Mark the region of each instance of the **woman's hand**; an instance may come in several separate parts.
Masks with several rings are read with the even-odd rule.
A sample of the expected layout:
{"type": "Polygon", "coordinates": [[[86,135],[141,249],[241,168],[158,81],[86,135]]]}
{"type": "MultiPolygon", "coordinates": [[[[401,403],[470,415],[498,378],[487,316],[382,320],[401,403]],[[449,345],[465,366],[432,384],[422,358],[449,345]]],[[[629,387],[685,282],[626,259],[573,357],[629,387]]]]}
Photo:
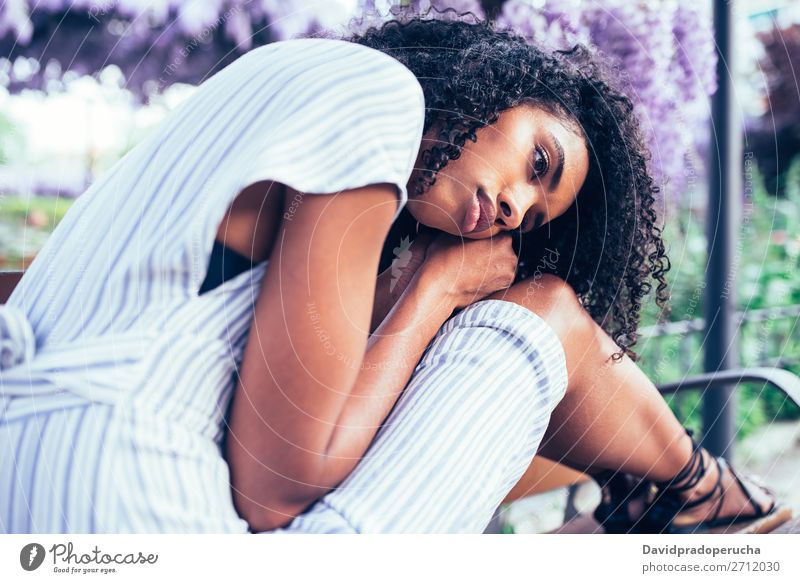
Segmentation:
{"type": "Polygon", "coordinates": [[[511,235],[503,234],[491,238],[478,240],[464,239],[447,234],[441,233],[428,245],[425,259],[421,268],[433,275],[431,279],[443,287],[444,292],[450,296],[456,308],[462,308],[495,292],[509,287],[514,281],[517,265],[517,255],[513,249],[511,235]]]}
{"type": "Polygon", "coordinates": [[[428,232],[422,231],[411,242],[403,241],[393,251],[395,258],[387,271],[389,272],[388,289],[392,306],[397,301],[409,284],[417,271],[425,261],[428,246],[435,237],[428,232]]]}
{"type": "Polygon", "coordinates": [[[460,309],[497,291],[508,288],[514,281],[518,258],[513,250],[511,235],[503,234],[490,239],[476,240],[464,239],[439,232],[421,231],[413,241],[404,243],[394,249],[395,258],[391,266],[378,276],[373,314],[370,331],[375,331],[417,274],[425,276],[426,284],[438,287],[447,297],[449,305],[454,309],[460,309]]]}

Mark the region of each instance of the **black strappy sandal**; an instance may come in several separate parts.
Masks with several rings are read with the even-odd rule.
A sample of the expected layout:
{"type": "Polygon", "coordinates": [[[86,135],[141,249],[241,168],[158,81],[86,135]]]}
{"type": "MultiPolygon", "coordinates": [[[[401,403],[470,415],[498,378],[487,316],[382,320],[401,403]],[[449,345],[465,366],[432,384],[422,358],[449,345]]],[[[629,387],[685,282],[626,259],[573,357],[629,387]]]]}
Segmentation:
{"type": "Polygon", "coordinates": [[[702,533],[712,529],[765,518],[776,512],[778,499],[772,490],[752,476],[746,478],[763,489],[773,499],[770,507],[764,512],[753,498],[750,490],[730,465],[721,457],[711,457],[717,465],[718,473],[717,481],[711,490],[696,500],[687,502],[680,499],[679,494],[695,487],[708,470],[700,446],[693,437],[693,430],[685,429],[692,440],[692,456],[680,473],[668,481],[658,482],[639,478],[617,471],[607,471],[593,476],[601,487],[602,501],[594,512],[594,518],[604,529],[606,533],[658,533],[671,534],[702,533]],[[724,497],[722,474],[727,467],[756,512],[720,518],[724,497]],[[707,502],[715,496],[719,496],[713,518],[686,525],[675,525],[674,521],[678,514],[707,502]],[[636,504],[644,509],[637,512],[631,510],[636,504]]]}
{"type": "Polygon", "coordinates": [[[749,488],[725,459],[721,457],[710,456],[717,466],[718,477],[713,488],[695,501],[688,502],[680,499],[679,494],[695,487],[705,474],[707,470],[701,447],[695,440],[691,429],[686,429],[687,433],[692,440],[692,457],[682,471],[671,480],[654,483],[657,490],[654,500],[647,508],[642,518],[650,532],[675,534],[702,533],[714,528],[723,527],[764,518],[774,513],[777,507],[777,498],[776,493],[752,476],[746,478],[763,489],[773,500],[765,512],[754,499],[749,488]],[[725,495],[722,484],[722,475],[726,468],[729,471],[746,497],[754,512],[719,518],[725,495]],[[717,496],[718,501],[712,518],[695,523],[684,525],[675,525],[674,521],[678,514],[696,507],[717,496]]]}

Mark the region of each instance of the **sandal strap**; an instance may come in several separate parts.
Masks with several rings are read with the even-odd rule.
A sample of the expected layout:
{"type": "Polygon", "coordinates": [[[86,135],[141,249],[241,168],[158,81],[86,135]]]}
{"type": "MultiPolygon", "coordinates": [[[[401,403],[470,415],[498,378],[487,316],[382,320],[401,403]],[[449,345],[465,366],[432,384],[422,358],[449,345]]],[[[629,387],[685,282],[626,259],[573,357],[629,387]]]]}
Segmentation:
{"type": "Polygon", "coordinates": [[[695,487],[703,477],[707,469],[701,451],[701,447],[694,438],[692,429],[686,429],[687,434],[689,435],[692,442],[692,453],[690,459],[681,471],[671,479],[655,483],[658,489],[663,491],[668,490],[673,493],[677,493],[689,490],[695,487]]]}
{"type": "Polygon", "coordinates": [[[743,482],[735,470],[726,460],[722,459],[722,462],[732,475],[747,498],[749,503],[755,511],[757,516],[765,516],[771,513],[777,505],[777,499],[774,492],[769,488],[761,486],[773,499],[769,507],[766,511],[763,511],[760,505],[752,497],[750,488],[743,482]]]}
{"type": "Polygon", "coordinates": [[[692,441],[692,454],[689,461],[679,474],[670,480],[655,483],[660,491],[658,499],[663,498],[662,502],[667,503],[671,506],[680,507],[680,512],[699,506],[711,499],[716,495],[719,495],[719,501],[715,507],[714,519],[716,519],[721,511],[723,503],[722,470],[719,457],[710,456],[717,466],[717,478],[715,484],[707,493],[692,501],[681,501],[677,494],[687,491],[695,487],[705,475],[708,469],[705,463],[702,453],[703,449],[693,437],[693,430],[685,429],[692,441]],[[675,487],[675,483],[681,484],[675,487]]]}
{"type": "Polygon", "coordinates": [[[722,475],[723,469],[720,462],[723,458],[713,457],[712,458],[717,467],[718,476],[714,487],[704,495],[694,501],[685,503],[684,508],[687,509],[695,507],[705,502],[713,497],[719,490],[719,499],[712,520],[716,520],[718,517],[722,509],[724,496],[724,490],[722,486],[722,475]]]}
{"type": "Polygon", "coordinates": [[[680,511],[684,511],[698,506],[706,502],[711,499],[719,493],[719,500],[715,509],[713,519],[716,519],[721,511],[724,493],[721,481],[722,469],[718,458],[712,458],[717,465],[718,475],[715,484],[707,493],[692,501],[682,501],[678,502],[674,492],[669,492],[668,495],[675,501],[676,505],[680,505],[680,511]]]}

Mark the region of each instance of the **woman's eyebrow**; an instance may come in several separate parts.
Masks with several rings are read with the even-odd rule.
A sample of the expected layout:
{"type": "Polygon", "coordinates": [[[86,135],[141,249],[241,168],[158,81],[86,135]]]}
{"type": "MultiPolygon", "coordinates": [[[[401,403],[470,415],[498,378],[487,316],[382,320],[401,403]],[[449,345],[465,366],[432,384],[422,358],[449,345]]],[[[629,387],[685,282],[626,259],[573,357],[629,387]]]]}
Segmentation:
{"type": "Polygon", "coordinates": [[[553,192],[558,186],[563,172],[565,161],[564,163],[565,157],[563,147],[557,138],[550,132],[550,137],[554,144],[557,151],[558,159],[558,163],[554,171],[548,188],[549,192],[553,192]]]}

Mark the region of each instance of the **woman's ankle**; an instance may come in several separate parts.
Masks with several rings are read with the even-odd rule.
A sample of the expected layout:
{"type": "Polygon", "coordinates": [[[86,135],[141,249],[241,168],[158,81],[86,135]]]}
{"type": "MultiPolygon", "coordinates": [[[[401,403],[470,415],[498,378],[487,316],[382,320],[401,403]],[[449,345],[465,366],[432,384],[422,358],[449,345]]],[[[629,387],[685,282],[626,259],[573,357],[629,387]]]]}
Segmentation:
{"type": "Polygon", "coordinates": [[[690,459],[678,475],[669,482],[660,483],[659,487],[673,496],[684,504],[690,504],[703,498],[705,502],[698,507],[692,510],[692,513],[702,512],[706,505],[714,502],[717,497],[712,493],[718,485],[720,469],[715,462],[715,458],[704,447],[696,446],[698,448],[692,452],[690,459]]]}
{"type": "Polygon", "coordinates": [[[689,450],[688,457],[681,469],[667,480],[656,483],[659,489],[669,492],[678,499],[687,502],[691,502],[704,496],[712,490],[717,482],[718,472],[714,459],[708,451],[697,443],[693,437],[693,432],[687,431],[683,437],[689,450]]]}
{"type": "Polygon", "coordinates": [[[708,494],[715,486],[718,479],[719,469],[712,456],[705,448],[701,448],[700,453],[702,460],[703,469],[702,473],[691,488],[678,492],[680,499],[686,502],[692,502],[708,494]]]}
{"type": "Polygon", "coordinates": [[[665,463],[669,461],[669,467],[660,467],[657,475],[651,474],[650,478],[660,487],[676,488],[686,483],[688,478],[687,472],[694,459],[694,443],[692,437],[687,433],[683,433],[679,440],[675,441],[667,448],[666,448],[661,456],[665,463]],[[678,480],[682,474],[684,477],[678,480]]]}

